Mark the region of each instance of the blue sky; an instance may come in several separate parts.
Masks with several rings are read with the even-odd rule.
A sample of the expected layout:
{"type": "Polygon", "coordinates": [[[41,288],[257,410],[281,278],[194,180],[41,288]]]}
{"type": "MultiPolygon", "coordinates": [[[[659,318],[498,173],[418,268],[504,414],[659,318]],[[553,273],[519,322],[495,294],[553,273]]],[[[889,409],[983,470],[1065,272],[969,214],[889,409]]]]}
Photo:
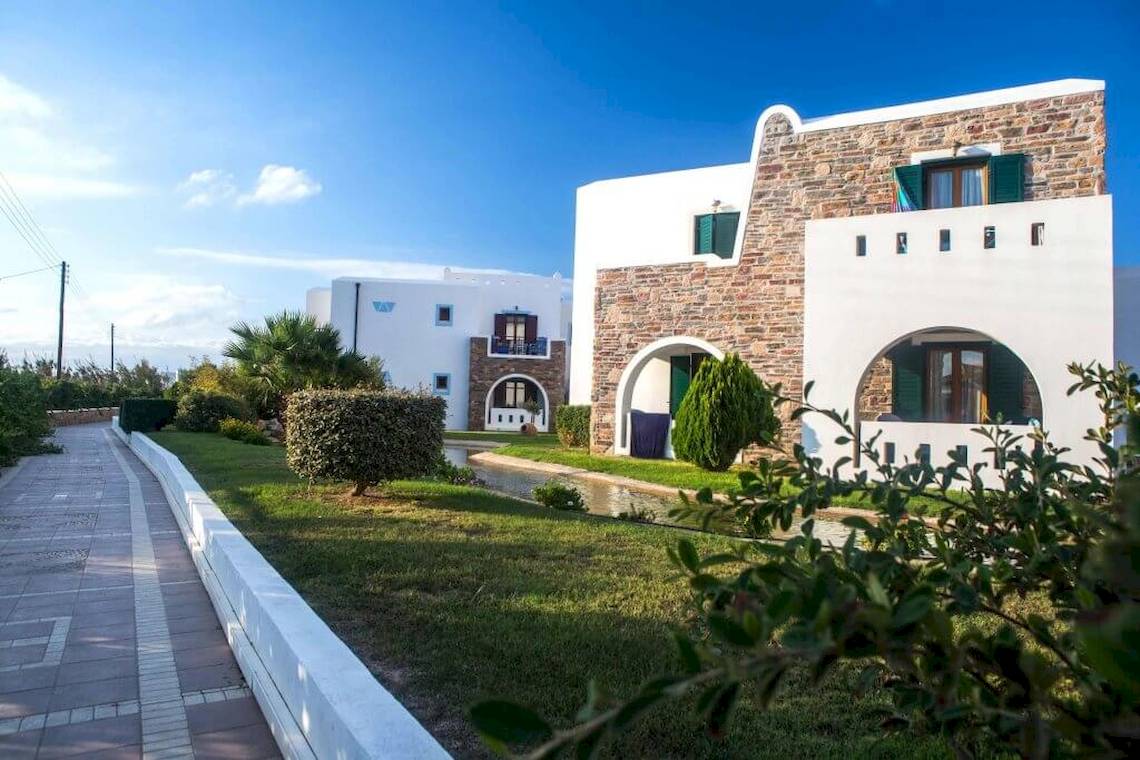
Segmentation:
{"type": "MultiPolygon", "coordinates": [[[[83,294],[70,299],[67,356],[105,361],[107,324],[118,323],[119,355],[179,367],[191,354],[216,353],[232,321],[303,304],[304,290],[342,274],[428,274],[445,264],[571,274],[575,187],[601,178],[746,160],[757,115],[768,105],[783,101],[807,117],[1068,77],[1107,80],[1110,191],[1115,196],[1116,254],[1119,264],[1140,264],[1140,13],[1134,3],[799,3],[478,3],[410,3],[15,3],[0,5],[0,164],[62,256],[70,261],[83,294]]],[[[45,273],[0,283],[0,344],[16,355],[48,352],[54,344],[55,281],[45,273]]],[[[0,218],[0,275],[36,267],[40,261],[0,218]]]]}

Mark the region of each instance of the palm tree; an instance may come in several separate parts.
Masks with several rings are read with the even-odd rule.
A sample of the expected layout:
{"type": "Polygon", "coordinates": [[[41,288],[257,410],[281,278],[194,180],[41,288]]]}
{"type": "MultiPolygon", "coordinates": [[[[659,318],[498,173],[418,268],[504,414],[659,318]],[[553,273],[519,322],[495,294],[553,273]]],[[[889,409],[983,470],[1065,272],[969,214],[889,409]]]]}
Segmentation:
{"type": "Polygon", "coordinates": [[[330,325],[319,325],[313,316],[300,312],[284,311],[264,318],[264,327],[239,322],[230,329],[237,339],[228,342],[222,355],[235,360],[241,373],[253,379],[258,385],[261,405],[280,417],[288,394],[301,389],[319,387],[383,387],[381,363],[376,359],[368,359],[354,351],[341,351],[339,332],[330,325]]]}

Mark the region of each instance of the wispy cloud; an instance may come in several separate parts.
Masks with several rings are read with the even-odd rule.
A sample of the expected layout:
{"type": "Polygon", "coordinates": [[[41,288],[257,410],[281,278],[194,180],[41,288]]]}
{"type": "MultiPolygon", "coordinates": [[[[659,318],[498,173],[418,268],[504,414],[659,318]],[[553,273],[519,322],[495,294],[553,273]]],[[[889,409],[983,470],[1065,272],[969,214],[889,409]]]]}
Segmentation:
{"type": "Polygon", "coordinates": [[[237,193],[237,188],[232,174],[216,169],[203,169],[192,173],[178,186],[178,190],[188,196],[184,204],[186,208],[207,207],[234,198],[237,193]]]}
{"type": "Polygon", "coordinates": [[[341,276],[384,277],[419,279],[427,279],[440,277],[445,267],[409,261],[381,261],[356,258],[331,258],[312,256],[292,256],[184,247],[163,247],[156,250],[163,255],[182,258],[191,258],[239,266],[305,272],[316,274],[328,279],[341,276]]]}
{"type": "Polygon", "coordinates": [[[314,180],[303,170],[290,166],[270,164],[262,168],[255,188],[252,193],[243,195],[238,198],[238,205],[260,204],[273,205],[295,203],[318,194],[323,190],[322,185],[314,180]]]}
{"type": "Polygon", "coordinates": [[[296,203],[318,194],[323,190],[322,185],[303,170],[290,166],[268,164],[261,169],[256,184],[250,192],[240,194],[233,174],[219,169],[204,169],[193,172],[177,186],[177,191],[186,196],[184,207],[189,208],[202,208],[230,202],[237,206],[258,205],[276,205],[296,203]]]}
{"type": "Polygon", "coordinates": [[[41,199],[69,199],[118,198],[138,193],[143,188],[104,175],[116,162],[115,157],[103,149],[70,136],[79,129],[66,118],[66,114],[40,94],[0,74],[0,163],[19,192],[41,199]]]}

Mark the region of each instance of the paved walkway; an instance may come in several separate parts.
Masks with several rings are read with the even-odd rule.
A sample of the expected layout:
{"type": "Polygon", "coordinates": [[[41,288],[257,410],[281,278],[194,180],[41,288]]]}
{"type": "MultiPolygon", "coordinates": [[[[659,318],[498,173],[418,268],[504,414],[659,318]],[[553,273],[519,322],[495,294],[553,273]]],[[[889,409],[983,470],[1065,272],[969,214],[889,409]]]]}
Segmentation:
{"type": "Polygon", "coordinates": [[[59,428],[56,438],[65,453],[30,458],[0,489],[0,758],[138,758],[259,759],[279,756],[275,742],[238,669],[158,482],[104,424],[59,428]]]}

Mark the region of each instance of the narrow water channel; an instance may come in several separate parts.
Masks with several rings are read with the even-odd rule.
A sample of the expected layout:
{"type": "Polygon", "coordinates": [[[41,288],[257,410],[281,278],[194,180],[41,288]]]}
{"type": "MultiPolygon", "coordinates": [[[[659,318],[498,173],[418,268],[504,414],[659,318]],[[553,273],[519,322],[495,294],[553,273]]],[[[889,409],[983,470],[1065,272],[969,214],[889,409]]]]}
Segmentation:
{"type": "MultiPolygon", "coordinates": [[[[469,460],[470,455],[477,454],[478,450],[449,446],[444,448],[445,457],[456,466],[469,466],[491,489],[525,499],[533,499],[533,489],[552,479],[577,488],[581,493],[589,513],[614,517],[633,512],[650,514],[656,524],[672,524],[668,513],[679,504],[679,500],[571,475],[557,475],[469,460]]],[[[817,520],[815,535],[826,543],[838,546],[843,544],[851,529],[837,522],[817,520]]],[[[800,529],[800,521],[796,520],[788,534],[776,534],[777,538],[797,534],[800,529]]]]}

